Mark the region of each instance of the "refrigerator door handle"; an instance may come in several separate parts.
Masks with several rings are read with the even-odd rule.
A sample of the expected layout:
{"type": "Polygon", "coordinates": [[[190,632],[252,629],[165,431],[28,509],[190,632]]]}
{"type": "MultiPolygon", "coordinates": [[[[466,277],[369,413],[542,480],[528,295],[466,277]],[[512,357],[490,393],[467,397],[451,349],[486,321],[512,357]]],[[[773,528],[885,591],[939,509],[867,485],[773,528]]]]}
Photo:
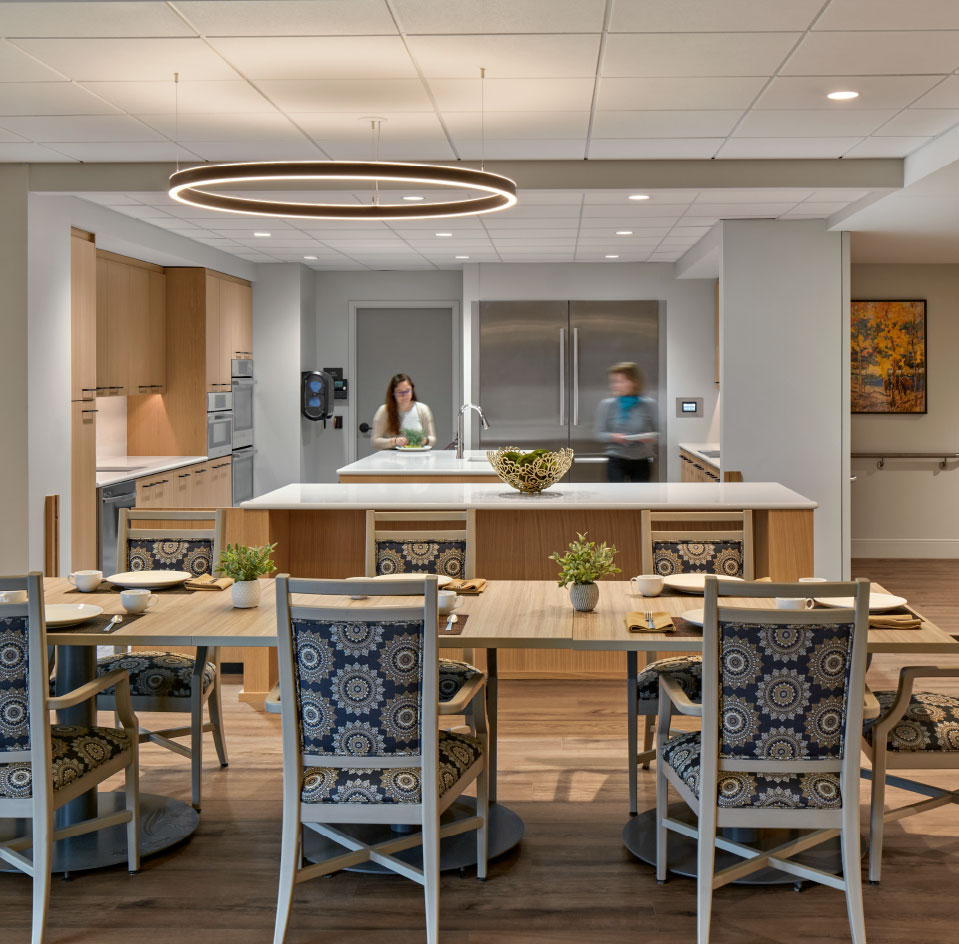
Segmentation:
{"type": "Polygon", "coordinates": [[[559,389],[559,426],[566,426],[566,345],[566,329],[560,327],[559,332],[559,376],[560,380],[559,389]]]}
{"type": "Polygon", "coordinates": [[[574,426],[579,425],[579,339],[578,328],[572,328],[573,360],[573,417],[572,422],[574,426]]]}

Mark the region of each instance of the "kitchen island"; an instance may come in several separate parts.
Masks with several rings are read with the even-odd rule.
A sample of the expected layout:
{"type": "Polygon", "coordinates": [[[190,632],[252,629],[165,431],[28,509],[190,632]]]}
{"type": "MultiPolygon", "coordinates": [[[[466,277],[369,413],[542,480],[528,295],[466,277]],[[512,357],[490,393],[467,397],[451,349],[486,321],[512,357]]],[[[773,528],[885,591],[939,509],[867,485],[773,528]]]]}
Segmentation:
{"type": "Polygon", "coordinates": [[[407,451],[400,449],[379,451],[336,470],[340,483],[389,483],[399,481],[407,483],[496,483],[497,475],[487,459],[486,450],[464,450],[463,458],[457,458],[454,450],[407,451]]]}

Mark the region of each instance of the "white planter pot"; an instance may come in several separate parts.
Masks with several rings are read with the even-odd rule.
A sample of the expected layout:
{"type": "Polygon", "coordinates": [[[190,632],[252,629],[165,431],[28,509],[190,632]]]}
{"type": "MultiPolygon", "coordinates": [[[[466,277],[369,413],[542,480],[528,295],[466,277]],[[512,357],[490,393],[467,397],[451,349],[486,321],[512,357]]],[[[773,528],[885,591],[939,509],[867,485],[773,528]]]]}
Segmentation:
{"type": "Polygon", "coordinates": [[[598,584],[594,583],[588,584],[574,584],[570,585],[570,599],[574,609],[581,612],[591,612],[595,607],[599,598],[599,589],[598,584]]]}
{"type": "Polygon", "coordinates": [[[250,608],[258,606],[261,592],[258,580],[252,580],[250,581],[235,581],[231,587],[232,600],[234,608],[250,608]]]}

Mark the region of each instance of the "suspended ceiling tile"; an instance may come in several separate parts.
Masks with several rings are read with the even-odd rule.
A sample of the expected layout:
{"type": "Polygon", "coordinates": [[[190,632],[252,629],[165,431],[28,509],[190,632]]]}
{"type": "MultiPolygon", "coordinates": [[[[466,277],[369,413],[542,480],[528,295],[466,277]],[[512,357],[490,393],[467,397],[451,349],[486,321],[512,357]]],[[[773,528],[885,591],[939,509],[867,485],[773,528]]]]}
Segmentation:
{"type": "MultiPolygon", "coordinates": [[[[372,157],[375,140],[370,120],[379,116],[374,112],[365,117],[339,112],[315,112],[311,113],[296,113],[295,123],[316,139],[324,139],[332,141],[360,141],[365,142],[372,157]]],[[[416,111],[412,112],[396,112],[384,117],[379,126],[380,146],[388,144],[392,139],[400,137],[407,139],[414,137],[434,138],[443,135],[442,126],[433,111],[416,111]]]]}
{"type": "Polygon", "coordinates": [[[280,37],[219,38],[211,40],[212,44],[239,73],[254,80],[274,79],[278,80],[353,79],[416,79],[417,73],[400,36],[346,36],[324,37],[295,35],[280,37]]]}
{"type": "Polygon", "coordinates": [[[909,4],[898,0],[832,0],[815,24],[814,30],[959,30],[959,7],[951,0],[910,0],[909,4]]]}
{"type": "Polygon", "coordinates": [[[875,110],[871,109],[841,111],[825,108],[815,109],[778,109],[754,110],[747,114],[734,133],[736,137],[817,137],[869,135],[897,113],[892,109],[875,110]]]}
{"type": "Polygon", "coordinates": [[[869,75],[950,73],[959,66],[959,32],[943,31],[878,31],[870,29],[858,32],[814,32],[807,34],[781,71],[785,75],[869,75]]]}
{"type": "Polygon", "coordinates": [[[142,114],[136,116],[143,122],[171,139],[187,143],[194,141],[215,142],[247,142],[253,140],[268,142],[300,141],[305,140],[303,133],[286,116],[273,112],[256,112],[252,113],[217,114],[189,114],[177,116],[170,114],[142,114]]]}
{"type": "Polygon", "coordinates": [[[774,218],[794,207],[795,202],[791,201],[786,203],[693,204],[684,216],[684,220],[690,220],[698,216],[728,218],[774,218]]]}
{"type": "Polygon", "coordinates": [[[514,221],[535,218],[543,219],[550,218],[579,218],[579,204],[569,205],[520,204],[503,211],[499,215],[487,217],[488,225],[494,225],[503,220],[514,221]]]}
{"type": "Polygon", "coordinates": [[[769,188],[757,188],[755,189],[714,189],[701,191],[695,202],[699,204],[763,203],[781,203],[798,202],[812,196],[813,191],[796,188],[777,189],[769,188]]]}
{"type": "Polygon", "coordinates": [[[954,75],[947,78],[933,89],[913,103],[915,108],[959,108],[959,76],[954,75]]]}
{"type": "Polygon", "coordinates": [[[844,156],[851,158],[896,158],[905,157],[929,142],[931,137],[871,137],[851,148],[844,156]]]}
{"type": "Polygon", "coordinates": [[[492,240],[496,243],[503,239],[518,238],[533,240],[552,238],[563,238],[575,240],[579,232],[578,228],[574,227],[520,229],[510,230],[499,230],[490,233],[492,240]]]}
{"type": "Polygon", "coordinates": [[[613,220],[634,223],[643,222],[647,225],[655,225],[662,221],[668,221],[682,214],[688,204],[659,204],[653,207],[646,208],[642,203],[635,203],[614,207],[607,204],[587,204],[583,206],[582,214],[584,218],[590,217],[594,218],[603,217],[613,220]]]}
{"type": "Polygon", "coordinates": [[[955,126],[959,121],[959,108],[943,109],[910,108],[899,114],[873,133],[877,136],[936,136],[955,126]]]}
{"type": "Polygon", "coordinates": [[[6,42],[0,42],[0,82],[64,81],[66,76],[40,63],[10,43],[6,42]]]}
{"type": "Polygon", "coordinates": [[[594,77],[601,38],[598,34],[528,35],[409,36],[408,41],[410,51],[421,72],[428,78],[479,78],[481,68],[486,68],[486,79],[594,77]]]}
{"type": "Polygon", "coordinates": [[[181,81],[238,79],[237,73],[199,38],[92,38],[70,39],[56,38],[52,39],[17,39],[15,44],[48,65],[77,81],[167,81],[173,86],[173,72],[179,72],[181,81]]]}
{"type": "Polygon", "coordinates": [[[665,139],[649,138],[594,138],[590,140],[589,155],[593,159],[707,159],[712,157],[725,138],[669,138],[665,139]]]}
{"type": "Polygon", "coordinates": [[[195,34],[170,8],[169,4],[160,2],[73,2],[3,3],[0,7],[0,35],[8,37],[89,37],[186,36],[195,34]]]}
{"type": "Polygon", "coordinates": [[[600,82],[597,108],[603,110],[657,109],[662,110],[685,109],[743,109],[749,106],[764,85],[765,79],[761,77],[675,77],[655,78],[602,78],[600,82]]]}
{"type": "MultiPolygon", "coordinates": [[[[485,81],[485,109],[493,112],[502,111],[536,112],[541,111],[589,111],[593,96],[594,78],[528,79],[489,79],[485,81]]],[[[481,83],[478,79],[430,79],[428,83],[440,111],[481,111],[481,83]]]]}
{"type": "Polygon", "coordinates": [[[358,35],[395,34],[396,28],[386,4],[381,0],[305,0],[221,0],[212,4],[206,0],[177,0],[176,6],[199,31],[209,36],[334,35],[358,35]]]}
{"type": "Polygon", "coordinates": [[[81,195],[80,198],[103,206],[110,206],[133,205],[138,203],[139,201],[127,194],[117,193],[94,193],[88,192],[81,195]]]}
{"type": "MultiPolygon", "coordinates": [[[[381,160],[411,161],[416,162],[451,161],[456,157],[446,138],[438,136],[427,140],[421,138],[395,139],[380,142],[379,156],[381,160]]],[[[370,142],[361,140],[332,140],[320,138],[317,143],[334,160],[372,160],[370,142]]]]}
{"type": "Polygon", "coordinates": [[[666,138],[689,137],[703,138],[727,136],[743,113],[739,108],[735,110],[643,111],[599,111],[595,114],[592,129],[592,138],[666,138]]]}
{"type": "Polygon", "coordinates": [[[326,80],[269,80],[258,83],[264,92],[278,107],[291,114],[329,112],[349,113],[358,117],[362,115],[386,115],[397,112],[432,111],[432,105],[421,82],[417,79],[396,79],[389,82],[367,79],[330,79],[326,80]]]}
{"type": "MultiPolygon", "coordinates": [[[[22,136],[4,128],[0,129],[0,142],[5,143],[32,143],[22,136]]],[[[13,119],[0,119],[3,123],[5,125],[13,119]]]]}
{"type": "MultiPolygon", "coordinates": [[[[140,82],[92,82],[81,86],[130,113],[155,115],[218,114],[261,112],[276,113],[275,107],[247,82],[239,81],[218,81],[180,82],[177,91],[172,81],[140,82]]],[[[102,106],[104,111],[110,110],[109,106],[102,106]]]]}
{"type": "Polygon", "coordinates": [[[573,205],[577,206],[581,203],[584,192],[579,190],[532,190],[520,189],[517,193],[520,205],[536,204],[555,205],[573,205]]]}
{"type": "Polygon", "coordinates": [[[640,2],[614,4],[610,27],[613,31],[652,32],[665,32],[805,30],[823,6],[822,0],[789,0],[785,2],[770,2],[766,0],[724,0],[720,4],[714,0],[644,0],[640,2]]]}
{"type": "Polygon", "coordinates": [[[155,207],[140,205],[121,205],[111,208],[116,212],[120,213],[124,215],[142,219],[155,218],[167,218],[171,219],[162,209],[155,207]]]}
{"type": "Polygon", "coordinates": [[[633,208],[648,208],[652,211],[656,205],[687,204],[695,201],[699,190],[644,190],[639,182],[635,190],[594,190],[586,191],[584,197],[584,204],[621,205],[633,208]],[[650,198],[644,201],[629,201],[629,196],[635,193],[645,193],[650,198]]]}
{"type": "Polygon", "coordinates": [[[174,161],[178,158],[191,161],[198,159],[190,151],[165,141],[155,142],[116,142],[106,143],[60,142],[53,145],[57,150],[73,158],[86,162],[137,162],[174,161]]]}
{"type": "Polygon", "coordinates": [[[117,109],[80,87],[68,82],[9,82],[0,84],[0,115],[98,115],[116,113],[117,109]]]}
{"type": "Polygon", "coordinates": [[[444,0],[438,4],[435,0],[393,0],[401,27],[410,34],[499,33],[550,33],[601,32],[603,25],[605,0],[511,0],[507,2],[477,2],[473,0],[444,0]]]}
{"type": "Polygon", "coordinates": [[[676,226],[669,235],[682,236],[693,236],[699,239],[706,235],[709,231],[711,227],[684,226],[676,226]]]}
{"type": "Polygon", "coordinates": [[[325,156],[316,145],[300,135],[299,139],[276,141],[251,140],[247,141],[194,141],[184,145],[205,161],[225,161],[232,162],[310,160],[322,160],[325,156]]]}
{"type": "Polygon", "coordinates": [[[860,137],[804,138],[774,137],[770,138],[737,138],[730,138],[718,153],[716,158],[737,159],[782,158],[796,159],[805,158],[838,158],[860,141],[860,137]]]}
{"type": "Polygon", "coordinates": [[[801,34],[789,32],[715,33],[648,33],[616,34],[608,36],[601,75],[610,77],[727,76],[766,76],[774,74],[801,34]]]}
{"type": "Polygon", "coordinates": [[[479,140],[456,141],[457,150],[461,159],[475,161],[484,156],[488,159],[497,160],[578,160],[584,158],[586,146],[585,138],[561,139],[515,139],[499,138],[492,140],[486,140],[484,149],[479,140]]]}
{"type": "Polygon", "coordinates": [[[16,163],[27,162],[69,162],[70,158],[63,154],[38,144],[24,143],[0,143],[0,162],[12,162],[16,163]]]}
{"type": "Polygon", "coordinates": [[[847,204],[844,202],[817,202],[809,201],[797,205],[791,210],[782,216],[787,217],[795,215],[814,216],[820,218],[825,218],[843,209],[847,204]]]}
{"type": "Polygon", "coordinates": [[[163,140],[163,136],[135,118],[123,115],[107,115],[103,116],[70,116],[14,117],[0,119],[4,127],[38,143],[63,141],[96,143],[151,141],[163,140]]]}
{"type": "MultiPolygon", "coordinates": [[[[773,78],[754,106],[758,109],[775,108],[829,108],[841,111],[864,109],[903,108],[911,104],[940,80],[935,76],[887,76],[883,75],[865,76],[834,76],[780,76],[773,78]],[[826,98],[827,94],[838,90],[853,90],[861,92],[859,98],[846,102],[832,102],[826,98]]],[[[952,107],[934,102],[921,107],[952,107]]]]}
{"type": "Polygon", "coordinates": [[[483,133],[487,141],[499,138],[525,139],[546,138],[585,138],[589,122],[589,111],[573,111],[519,112],[515,111],[499,112],[459,112],[447,111],[443,113],[443,121],[457,143],[461,141],[479,142],[483,133]]]}

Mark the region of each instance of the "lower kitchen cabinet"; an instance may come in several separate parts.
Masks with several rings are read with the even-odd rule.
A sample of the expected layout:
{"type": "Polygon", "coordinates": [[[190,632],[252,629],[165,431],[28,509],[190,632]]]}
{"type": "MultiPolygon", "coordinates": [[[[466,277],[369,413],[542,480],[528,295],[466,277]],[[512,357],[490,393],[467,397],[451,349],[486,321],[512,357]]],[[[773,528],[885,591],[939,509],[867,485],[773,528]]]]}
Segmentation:
{"type": "Polygon", "coordinates": [[[137,479],[137,508],[188,509],[224,508],[232,506],[232,457],[224,457],[190,465],[137,479]]]}

